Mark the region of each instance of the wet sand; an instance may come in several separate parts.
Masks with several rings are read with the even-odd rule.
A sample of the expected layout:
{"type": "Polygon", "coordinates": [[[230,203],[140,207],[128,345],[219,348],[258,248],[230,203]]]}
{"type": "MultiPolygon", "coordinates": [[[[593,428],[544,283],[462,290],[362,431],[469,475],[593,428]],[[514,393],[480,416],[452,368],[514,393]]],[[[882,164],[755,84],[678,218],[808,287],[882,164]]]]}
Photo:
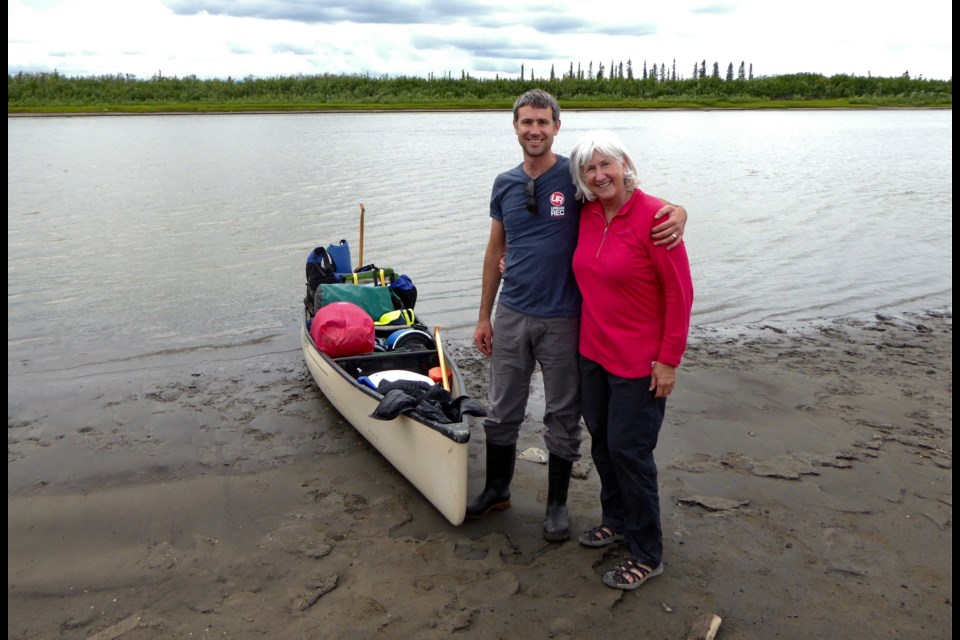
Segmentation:
{"type": "MultiPolygon", "coordinates": [[[[166,356],[75,371],[8,375],[8,638],[139,639],[228,638],[682,638],[703,613],[723,618],[717,638],[948,638],[952,636],[952,312],[725,331],[694,330],[658,446],[666,572],[633,593],[603,587],[600,576],[623,556],[623,548],[591,549],[541,539],[547,465],[518,459],[511,510],[453,527],[335,412],[313,385],[295,337],[214,352],[166,356]]],[[[585,431],[584,458],[576,467],[569,500],[573,534],[599,523],[598,484],[585,431]]],[[[446,345],[467,379],[471,396],[485,402],[486,363],[465,340],[446,345]]],[[[536,390],[518,449],[542,448],[542,392],[536,390]]],[[[478,420],[471,439],[471,496],[483,488],[483,430],[478,420]]]]}

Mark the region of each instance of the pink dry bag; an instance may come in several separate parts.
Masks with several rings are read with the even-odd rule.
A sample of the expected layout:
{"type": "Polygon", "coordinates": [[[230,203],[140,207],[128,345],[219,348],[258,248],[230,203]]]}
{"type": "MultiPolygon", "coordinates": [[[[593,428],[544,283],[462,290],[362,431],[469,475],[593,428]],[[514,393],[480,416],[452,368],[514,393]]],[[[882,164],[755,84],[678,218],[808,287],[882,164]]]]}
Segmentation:
{"type": "Polygon", "coordinates": [[[310,327],[310,335],[318,349],[333,358],[356,355],[373,352],[375,341],[375,328],[373,320],[369,314],[357,305],[349,302],[333,302],[317,310],[310,327]]]}

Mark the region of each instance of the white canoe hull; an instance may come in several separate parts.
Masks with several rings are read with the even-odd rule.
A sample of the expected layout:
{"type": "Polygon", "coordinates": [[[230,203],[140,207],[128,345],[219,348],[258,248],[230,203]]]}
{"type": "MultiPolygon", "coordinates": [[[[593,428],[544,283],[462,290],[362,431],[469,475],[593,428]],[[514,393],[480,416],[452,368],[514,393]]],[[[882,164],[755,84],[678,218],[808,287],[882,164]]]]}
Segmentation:
{"type": "MultiPolygon", "coordinates": [[[[416,414],[400,414],[389,421],[370,417],[383,398],[370,388],[358,382],[332,359],[316,349],[304,324],[301,334],[302,345],[307,365],[320,390],[345,419],[399,471],[453,525],[462,524],[466,512],[469,429],[466,415],[460,423],[440,425],[416,414]]],[[[454,363],[446,358],[452,372],[451,393],[455,398],[463,394],[461,377],[454,363]]]]}

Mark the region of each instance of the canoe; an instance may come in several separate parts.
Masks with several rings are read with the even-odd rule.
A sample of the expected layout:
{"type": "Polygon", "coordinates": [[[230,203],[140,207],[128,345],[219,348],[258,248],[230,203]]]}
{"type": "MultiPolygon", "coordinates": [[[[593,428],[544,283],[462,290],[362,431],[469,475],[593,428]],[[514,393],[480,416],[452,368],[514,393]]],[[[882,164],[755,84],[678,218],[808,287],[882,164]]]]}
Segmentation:
{"type": "Polygon", "coordinates": [[[334,358],[319,350],[311,337],[308,327],[309,313],[305,312],[301,333],[302,347],[307,365],[319,389],[340,414],[382,455],[453,525],[460,525],[465,517],[467,497],[468,449],[470,431],[467,415],[452,423],[436,421],[416,410],[407,411],[387,420],[371,417],[385,397],[361,381],[381,372],[409,372],[427,376],[432,368],[440,366],[439,352],[443,352],[446,367],[449,372],[451,397],[456,398],[465,395],[462,377],[455,363],[444,350],[441,338],[440,350],[421,347],[410,350],[401,349],[334,358]]]}

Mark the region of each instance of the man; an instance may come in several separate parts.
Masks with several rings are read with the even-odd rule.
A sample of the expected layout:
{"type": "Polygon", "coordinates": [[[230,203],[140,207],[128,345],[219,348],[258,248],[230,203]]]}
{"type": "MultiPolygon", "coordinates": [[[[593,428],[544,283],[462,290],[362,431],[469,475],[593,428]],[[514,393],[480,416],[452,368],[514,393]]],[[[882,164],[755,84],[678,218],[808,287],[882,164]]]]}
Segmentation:
{"type": "MultiPolygon", "coordinates": [[[[481,302],[474,340],[479,351],[490,358],[489,412],[484,424],[486,439],[486,478],[484,491],[467,508],[467,519],[481,518],[491,511],[508,509],[519,431],[525,415],[531,377],[536,364],[540,365],[545,390],[545,443],[549,453],[548,494],[543,536],[551,542],[569,539],[569,522],[566,502],[572,466],[578,458],[581,439],[578,358],[580,295],[570,266],[578,235],[580,207],[566,157],[555,154],[551,147],[560,127],[560,107],[553,96],[536,88],[521,95],[513,106],[513,126],[523,153],[523,163],[497,176],[493,185],[490,208],[491,230],[483,266],[481,302]],[[503,284],[496,310],[496,342],[491,319],[501,280],[503,284]],[[499,262],[506,255],[503,275],[499,262]]],[[[670,216],[652,232],[657,244],[678,245],[686,222],[686,210],[667,204],[656,216],[670,216]]]]}

